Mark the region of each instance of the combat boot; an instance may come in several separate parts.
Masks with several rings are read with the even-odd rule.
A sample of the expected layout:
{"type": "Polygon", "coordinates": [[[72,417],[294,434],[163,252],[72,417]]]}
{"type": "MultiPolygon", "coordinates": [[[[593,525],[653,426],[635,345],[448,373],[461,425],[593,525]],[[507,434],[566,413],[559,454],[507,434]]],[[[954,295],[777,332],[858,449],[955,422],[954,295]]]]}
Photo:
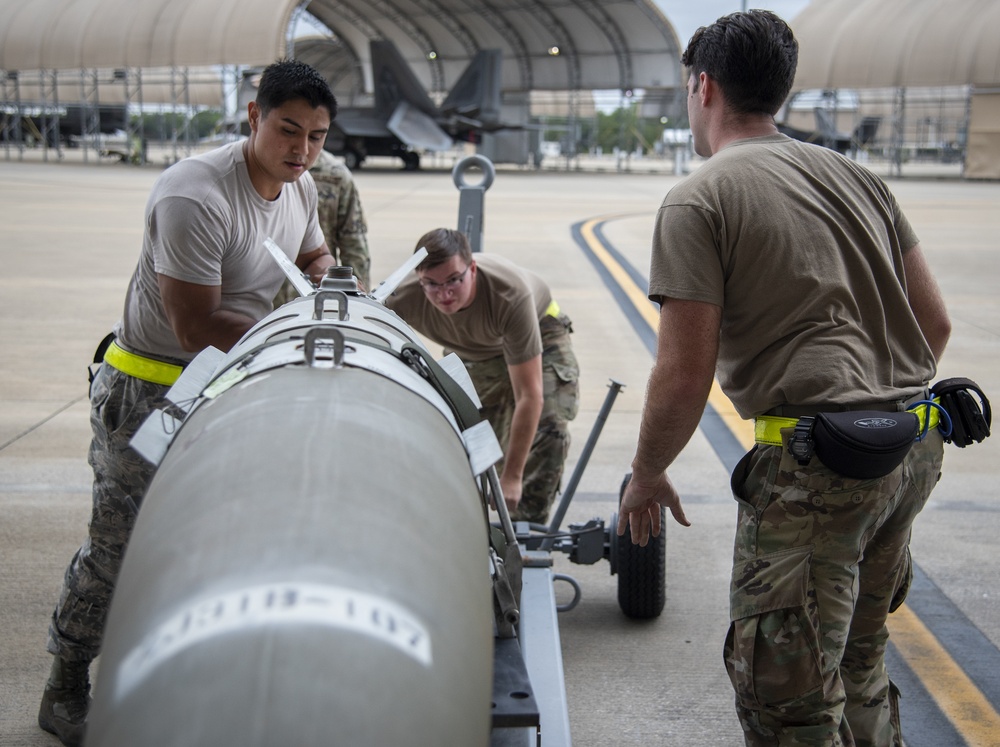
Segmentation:
{"type": "Polygon", "coordinates": [[[89,661],[67,661],[55,655],[49,678],[46,684],[38,716],[39,726],[44,730],[57,736],[65,747],[80,747],[83,743],[87,715],[90,703],[89,661]]]}

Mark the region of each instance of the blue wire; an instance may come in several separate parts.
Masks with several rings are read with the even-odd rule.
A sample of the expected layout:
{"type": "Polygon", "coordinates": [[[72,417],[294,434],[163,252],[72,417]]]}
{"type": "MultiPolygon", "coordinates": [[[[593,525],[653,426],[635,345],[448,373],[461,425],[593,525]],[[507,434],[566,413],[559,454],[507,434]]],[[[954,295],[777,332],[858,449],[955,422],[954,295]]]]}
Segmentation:
{"type": "MultiPolygon", "coordinates": [[[[949,414],[939,403],[928,400],[921,400],[911,404],[906,410],[911,411],[920,406],[931,407],[936,408],[940,413],[943,422],[948,426],[945,430],[939,422],[938,428],[942,431],[942,436],[947,437],[951,435],[953,427],[952,421],[949,414]]],[[[924,424],[922,432],[916,437],[915,441],[922,441],[925,437],[929,430],[930,412],[928,411],[925,415],[924,424]]]]}

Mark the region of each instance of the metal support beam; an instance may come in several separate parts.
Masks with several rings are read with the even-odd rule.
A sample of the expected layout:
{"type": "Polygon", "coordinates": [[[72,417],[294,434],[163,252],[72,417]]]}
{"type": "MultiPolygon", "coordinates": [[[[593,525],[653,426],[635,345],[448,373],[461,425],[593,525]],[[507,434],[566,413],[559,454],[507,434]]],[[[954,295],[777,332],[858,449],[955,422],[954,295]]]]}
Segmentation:
{"type": "Polygon", "coordinates": [[[18,153],[18,160],[23,160],[24,148],[22,125],[23,112],[20,93],[19,75],[17,71],[0,71],[0,93],[3,97],[4,106],[2,112],[2,138],[4,146],[6,159],[10,160],[11,145],[15,145],[18,153]]]}
{"type": "MultiPolygon", "coordinates": [[[[189,71],[187,67],[182,68],[172,67],[170,73],[171,99],[175,113],[182,108],[186,114],[180,135],[184,143],[185,156],[192,156],[192,146],[190,132],[190,112],[189,71]]],[[[178,152],[178,132],[175,118],[171,120],[171,136],[172,156],[174,162],[180,160],[178,152]]]]}
{"type": "Polygon", "coordinates": [[[59,160],[63,157],[62,148],[59,136],[59,127],[60,117],[59,108],[57,70],[39,70],[39,77],[42,111],[41,117],[42,125],[41,135],[44,160],[48,162],[50,143],[54,143],[59,160]]]}
{"type": "Polygon", "coordinates": [[[143,111],[142,68],[125,68],[116,71],[116,77],[120,79],[124,87],[125,117],[125,128],[128,143],[138,143],[138,152],[136,160],[140,164],[145,164],[147,160],[145,126],[143,111]]]}

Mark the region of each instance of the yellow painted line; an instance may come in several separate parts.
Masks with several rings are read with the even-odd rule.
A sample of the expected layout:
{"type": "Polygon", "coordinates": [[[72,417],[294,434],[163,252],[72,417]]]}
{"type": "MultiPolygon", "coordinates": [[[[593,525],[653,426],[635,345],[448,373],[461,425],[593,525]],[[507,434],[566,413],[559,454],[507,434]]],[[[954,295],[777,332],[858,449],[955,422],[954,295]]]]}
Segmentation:
{"type": "Polygon", "coordinates": [[[738,414],[729,398],[723,393],[719,384],[715,379],[709,394],[709,402],[731,432],[747,451],[753,446],[755,438],[753,421],[744,419],[738,414]]]}
{"type": "Polygon", "coordinates": [[[649,325],[655,335],[658,331],[659,321],[658,311],[654,307],[643,290],[633,281],[631,277],[607,251],[594,233],[594,226],[608,220],[614,216],[607,216],[589,220],[581,226],[581,234],[587,242],[590,249],[601,262],[632,302],[635,308],[649,325]]]}
{"type": "MultiPolygon", "coordinates": [[[[891,641],[942,711],[970,747],[996,747],[1000,741],[1000,716],[988,700],[909,607],[904,604],[890,616],[887,623],[891,641]]],[[[646,295],[603,246],[594,233],[594,226],[615,216],[606,216],[586,222],[581,228],[581,232],[591,249],[629,298],[655,334],[658,329],[658,313],[646,295]]],[[[749,449],[754,443],[753,421],[741,419],[715,380],[708,401],[743,447],[749,449]]]]}
{"type": "MultiPolygon", "coordinates": [[[[634,282],[632,278],[607,251],[594,233],[594,226],[617,216],[604,216],[587,221],[581,227],[581,234],[587,242],[588,246],[631,301],[633,305],[656,335],[659,323],[658,312],[648,298],[646,293],[634,282]]],[[[731,402],[722,391],[716,380],[712,387],[709,398],[709,403],[745,448],[749,449],[754,441],[754,430],[752,421],[745,420],[739,416],[731,402]]]]}
{"type": "Polygon", "coordinates": [[[911,609],[904,605],[888,617],[890,639],[945,715],[970,747],[996,747],[1000,742],[1000,716],[992,705],[911,609]]]}

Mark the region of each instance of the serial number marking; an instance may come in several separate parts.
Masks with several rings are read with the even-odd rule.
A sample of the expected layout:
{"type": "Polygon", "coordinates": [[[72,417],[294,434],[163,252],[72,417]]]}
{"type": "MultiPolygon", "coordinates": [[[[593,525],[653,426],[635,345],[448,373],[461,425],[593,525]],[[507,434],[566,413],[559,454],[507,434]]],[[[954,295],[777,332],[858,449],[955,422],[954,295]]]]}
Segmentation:
{"type": "Polygon", "coordinates": [[[122,660],[115,687],[115,700],[121,699],[144,680],[163,662],[185,649],[210,638],[249,628],[304,624],[321,625],[362,634],[391,645],[427,667],[433,664],[430,637],[424,625],[404,607],[390,600],[353,589],[316,584],[283,583],[256,586],[200,600],[179,612],[160,625],[122,660]]]}

